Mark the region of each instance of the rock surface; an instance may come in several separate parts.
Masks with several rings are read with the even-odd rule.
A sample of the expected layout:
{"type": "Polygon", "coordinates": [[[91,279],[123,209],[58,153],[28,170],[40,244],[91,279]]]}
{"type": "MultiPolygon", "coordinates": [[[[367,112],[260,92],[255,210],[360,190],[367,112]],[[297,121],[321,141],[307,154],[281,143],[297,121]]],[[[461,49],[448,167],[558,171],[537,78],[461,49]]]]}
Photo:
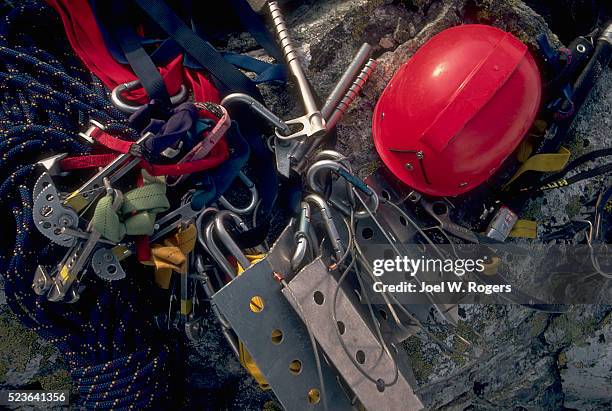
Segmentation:
{"type": "MultiPolygon", "coordinates": [[[[566,314],[547,314],[516,306],[461,306],[458,334],[475,342],[481,358],[473,359],[455,355],[443,356],[438,345],[425,335],[412,336],[404,342],[418,385],[416,389],[427,409],[453,410],[526,409],[556,410],[560,409],[607,410],[612,407],[612,357],[610,347],[612,336],[612,314],[609,306],[576,306],[566,314]]],[[[299,46],[304,66],[317,93],[324,99],[361,44],[366,41],[374,46],[380,66],[338,127],[338,149],[350,157],[360,175],[365,176],[380,166],[371,138],[371,116],[378,97],[398,67],[432,36],[444,29],[465,22],[480,22],[494,25],[511,32],[535,50],[535,35],[546,31],[558,45],[560,40],[547,28],[552,25],[521,0],[312,0],[287,2],[289,23],[295,45],[299,46]]],[[[234,409],[274,409],[278,407],[270,393],[259,391],[227,349],[211,321],[207,335],[190,353],[187,387],[189,405],[204,408],[224,407],[234,409]]],[[[0,314],[0,344],[0,388],[40,386],[46,389],[70,387],[69,380],[56,351],[19,326],[4,305],[0,314]]],[[[609,146],[612,105],[612,73],[608,70],[591,94],[591,98],[580,113],[571,132],[570,140],[584,151],[609,146]]],[[[565,222],[579,212],[578,200],[591,197],[602,182],[595,180],[574,186],[563,193],[551,192],[533,203],[540,220],[551,224],[565,222]]],[[[265,88],[264,95],[273,110],[283,118],[302,114],[298,100],[278,86],[265,88]]],[[[455,347],[461,347],[461,339],[440,324],[436,334],[455,347]]],[[[229,43],[233,49],[251,49],[252,43],[247,36],[237,36],[229,43]]]]}

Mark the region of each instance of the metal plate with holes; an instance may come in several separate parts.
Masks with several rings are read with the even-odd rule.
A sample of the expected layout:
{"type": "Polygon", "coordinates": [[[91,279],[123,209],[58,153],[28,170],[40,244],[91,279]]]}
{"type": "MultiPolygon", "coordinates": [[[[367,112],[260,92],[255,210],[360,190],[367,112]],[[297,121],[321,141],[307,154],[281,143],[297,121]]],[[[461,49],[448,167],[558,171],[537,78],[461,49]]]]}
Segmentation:
{"type": "Polygon", "coordinates": [[[126,277],[126,274],[117,258],[111,249],[105,248],[100,248],[92,255],[91,265],[95,274],[102,279],[109,281],[113,281],[120,280],[126,277]]]}
{"type": "Polygon", "coordinates": [[[34,199],[37,198],[41,191],[45,188],[50,185],[53,185],[53,181],[51,177],[48,173],[44,172],[43,172],[36,182],[35,182],[33,190],[32,195],[34,199]]]}
{"type": "MultiPolygon", "coordinates": [[[[292,244],[293,233],[292,229],[286,229],[279,240],[271,249],[268,257],[252,266],[239,276],[220,290],[212,297],[212,301],[229,323],[252,357],[284,408],[288,410],[324,410],[320,384],[308,333],[301,320],[281,293],[282,286],[273,278],[273,271],[280,272],[287,268],[292,244]],[[271,266],[273,260],[277,265],[271,266]]],[[[325,390],[327,397],[326,403],[329,410],[352,410],[351,404],[333,372],[322,356],[320,356],[325,390]]]]}
{"type": "Polygon", "coordinates": [[[350,300],[343,288],[339,288],[336,303],[336,324],[333,320],[332,313],[333,296],[338,284],[337,280],[327,271],[325,264],[320,259],[316,259],[293,278],[289,284],[289,289],[284,289],[283,294],[307,324],[317,324],[311,328],[318,343],[354,393],[367,410],[414,410],[421,409],[423,405],[402,373],[400,365],[394,366],[395,360],[386,353],[364,318],[365,312],[350,300]],[[369,376],[376,380],[381,379],[388,383],[394,381],[397,373],[397,381],[385,387],[377,385],[363,375],[342,346],[340,337],[345,344],[348,352],[369,376]]]}
{"type": "MultiPolygon", "coordinates": [[[[390,205],[381,202],[377,215],[380,224],[390,237],[399,243],[398,248],[403,252],[401,244],[414,244],[417,231],[404,216],[399,213],[390,205]]],[[[403,203],[407,196],[407,192],[399,192],[388,184],[383,176],[379,172],[365,178],[366,183],[381,197],[397,205],[415,222],[419,223],[412,211],[404,207],[403,203]]],[[[368,246],[386,244],[387,240],[382,232],[371,218],[366,218],[357,221],[356,238],[366,257],[368,254],[368,246]]],[[[414,304],[404,306],[421,321],[426,321],[432,302],[423,295],[415,295],[414,304]]],[[[438,312],[452,324],[456,324],[458,319],[457,306],[453,304],[437,304],[438,312]]],[[[394,258],[395,254],[390,246],[383,252],[384,256],[380,256],[379,248],[374,254],[373,258],[394,258]]],[[[396,327],[395,331],[397,338],[407,338],[406,331],[396,327]]],[[[435,302],[435,294],[432,298],[435,302]]]]}
{"type": "Polygon", "coordinates": [[[76,238],[68,234],[63,233],[62,227],[72,228],[76,228],[79,222],[79,218],[76,212],[69,208],[64,207],[59,197],[59,193],[53,184],[47,184],[40,192],[34,200],[33,209],[33,218],[39,232],[56,244],[66,247],[70,247],[75,244],[76,238]]]}

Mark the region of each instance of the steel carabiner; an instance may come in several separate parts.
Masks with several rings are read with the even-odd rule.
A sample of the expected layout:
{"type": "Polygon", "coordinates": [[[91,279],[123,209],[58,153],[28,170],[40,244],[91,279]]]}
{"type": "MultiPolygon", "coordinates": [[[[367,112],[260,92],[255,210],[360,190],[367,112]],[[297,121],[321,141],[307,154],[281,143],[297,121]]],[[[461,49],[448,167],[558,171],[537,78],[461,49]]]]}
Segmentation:
{"type": "Polygon", "coordinates": [[[214,226],[214,221],[210,221],[205,228],[205,238],[206,248],[213,260],[217,263],[224,273],[228,275],[233,280],[236,276],[236,270],[232,266],[227,260],[222,252],[216,244],[216,240],[214,234],[215,229],[214,226]]]}
{"type": "Polygon", "coordinates": [[[322,150],[314,156],[313,163],[317,162],[321,160],[332,160],[337,162],[341,164],[352,174],[352,170],[349,160],[348,162],[348,157],[342,154],[337,151],[330,149],[322,150]]]}
{"type": "MultiPolygon", "coordinates": [[[[199,233],[199,239],[200,243],[222,270],[225,273],[232,279],[236,278],[237,274],[236,267],[231,265],[217,244],[217,240],[221,241],[229,253],[234,256],[240,265],[245,269],[251,265],[248,259],[233,240],[225,227],[226,220],[230,218],[241,231],[247,231],[246,225],[238,215],[228,210],[222,210],[217,212],[214,218],[206,224],[203,235],[199,233]]],[[[203,221],[199,220],[200,229],[203,221]]]]}
{"type": "Polygon", "coordinates": [[[312,253],[315,243],[311,243],[309,232],[311,229],[311,211],[309,203],[305,201],[301,201],[301,210],[298,229],[295,233],[296,247],[291,259],[291,264],[292,270],[296,271],[301,266],[308,251],[312,253]]]}
{"type": "Polygon", "coordinates": [[[245,186],[247,187],[251,194],[251,199],[248,205],[242,208],[239,208],[230,203],[223,195],[219,197],[218,201],[223,207],[232,212],[240,215],[244,215],[252,213],[255,209],[259,201],[259,194],[257,188],[253,182],[244,172],[240,171],[238,174],[238,176],[245,186]]]}
{"type": "Polygon", "coordinates": [[[197,217],[195,221],[198,242],[207,253],[210,254],[210,249],[209,251],[208,245],[206,241],[206,235],[205,231],[206,227],[203,227],[203,222],[206,216],[211,213],[215,213],[216,214],[219,210],[213,207],[208,207],[203,209],[197,217]]]}
{"type": "MultiPolygon", "coordinates": [[[[379,205],[379,199],[377,195],[367,184],[357,177],[352,174],[349,168],[337,161],[328,159],[324,159],[318,161],[311,165],[307,171],[306,180],[310,188],[316,193],[321,194],[325,192],[324,188],[322,187],[318,178],[319,173],[325,170],[329,170],[337,174],[346,180],[347,188],[348,203],[352,205],[354,202],[352,186],[356,188],[368,196],[371,202],[368,208],[371,213],[375,213],[379,205]]],[[[342,202],[332,198],[328,201],[346,215],[350,215],[350,206],[347,206],[347,202],[342,202]]],[[[354,212],[355,218],[368,218],[370,213],[366,210],[359,210],[354,212]]]]}
{"type": "Polygon", "coordinates": [[[252,97],[243,93],[232,93],[223,98],[220,104],[227,108],[231,103],[239,102],[247,105],[254,111],[273,125],[284,133],[289,133],[290,131],[289,126],[281,119],[269,110],[269,109],[252,97]]]}
{"type": "Polygon", "coordinates": [[[227,250],[237,261],[245,271],[251,264],[251,263],[244,253],[231,237],[225,226],[226,220],[231,219],[237,227],[244,231],[247,229],[245,224],[239,216],[233,212],[228,210],[222,210],[215,216],[214,220],[215,230],[219,239],[223,244],[227,250]]]}
{"type": "Polygon", "coordinates": [[[303,201],[308,203],[312,203],[318,208],[324,224],[333,250],[337,260],[341,259],[344,253],[344,247],[337,228],[327,204],[323,197],[317,194],[310,194],[305,197],[303,201]]]}
{"type": "MultiPolygon", "coordinates": [[[[127,113],[134,113],[144,105],[134,105],[124,101],[121,95],[123,92],[135,90],[141,83],[139,79],[137,79],[132,81],[120,84],[113,89],[111,93],[111,100],[114,106],[121,111],[127,113]]],[[[176,95],[170,97],[170,101],[172,105],[176,105],[185,101],[188,97],[187,88],[182,84],[179,91],[176,95]]]]}

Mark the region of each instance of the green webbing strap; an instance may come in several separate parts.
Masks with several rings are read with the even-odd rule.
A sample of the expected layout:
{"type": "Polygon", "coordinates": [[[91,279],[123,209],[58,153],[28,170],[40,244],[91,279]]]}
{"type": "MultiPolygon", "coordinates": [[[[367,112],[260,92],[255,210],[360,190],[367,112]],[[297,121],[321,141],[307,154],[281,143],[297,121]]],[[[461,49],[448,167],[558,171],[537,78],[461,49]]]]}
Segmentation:
{"type": "Polygon", "coordinates": [[[144,185],[128,192],[120,198],[120,204],[117,204],[116,196],[108,194],[99,200],[92,219],[92,227],[105,238],[116,243],[121,241],[127,235],[151,235],[154,230],[156,215],[169,209],[170,205],[166,195],[166,185],[164,179],[152,177],[142,170],[144,185]]]}

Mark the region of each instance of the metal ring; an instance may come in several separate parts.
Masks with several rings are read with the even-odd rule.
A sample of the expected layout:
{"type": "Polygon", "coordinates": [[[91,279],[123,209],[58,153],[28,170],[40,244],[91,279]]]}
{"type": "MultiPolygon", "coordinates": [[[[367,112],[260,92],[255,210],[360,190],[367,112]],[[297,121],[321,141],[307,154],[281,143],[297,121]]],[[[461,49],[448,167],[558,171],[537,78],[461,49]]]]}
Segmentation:
{"type": "MultiPolygon", "coordinates": [[[[124,92],[133,90],[137,88],[141,85],[141,81],[137,79],[130,82],[120,84],[113,89],[111,93],[111,101],[116,108],[126,113],[133,113],[145,105],[133,105],[123,100],[121,94],[124,92]]],[[[170,101],[172,105],[176,105],[186,100],[188,96],[187,88],[182,84],[179,91],[176,95],[170,97],[170,101]]]]}

